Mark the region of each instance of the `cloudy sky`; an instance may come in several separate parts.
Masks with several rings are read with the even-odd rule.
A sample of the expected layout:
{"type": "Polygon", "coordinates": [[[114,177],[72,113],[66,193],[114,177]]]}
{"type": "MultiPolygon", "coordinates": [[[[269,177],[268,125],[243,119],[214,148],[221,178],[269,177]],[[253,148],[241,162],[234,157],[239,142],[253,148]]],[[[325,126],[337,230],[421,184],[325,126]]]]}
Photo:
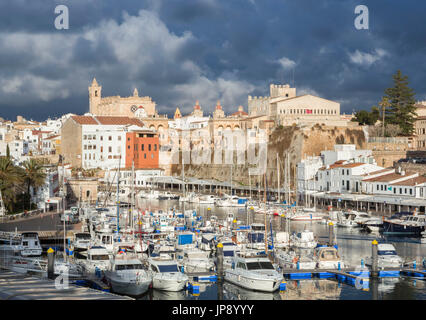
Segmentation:
{"type": "Polygon", "coordinates": [[[189,112],[197,99],[206,113],[212,112],[218,99],[227,113],[235,111],[239,104],[247,110],[247,96],[269,95],[269,83],[295,84],[299,94],[309,93],[341,102],[342,113],[360,109],[368,109],[378,101],[386,88],[392,85],[391,77],[399,68],[408,77],[418,100],[426,100],[426,27],[424,21],[426,2],[415,0],[145,0],[15,0],[0,2],[0,117],[14,120],[18,114],[30,119],[41,120],[71,112],[81,114],[88,111],[88,86],[94,76],[103,87],[102,96],[130,96],[135,86],[141,95],[150,95],[157,104],[160,113],[172,114],[177,106],[185,113],[189,112]],[[369,9],[369,30],[357,30],[354,25],[356,5],[367,5],[369,9]],[[66,5],[69,9],[69,30],[57,30],[54,26],[56,5],[66,5]]]}

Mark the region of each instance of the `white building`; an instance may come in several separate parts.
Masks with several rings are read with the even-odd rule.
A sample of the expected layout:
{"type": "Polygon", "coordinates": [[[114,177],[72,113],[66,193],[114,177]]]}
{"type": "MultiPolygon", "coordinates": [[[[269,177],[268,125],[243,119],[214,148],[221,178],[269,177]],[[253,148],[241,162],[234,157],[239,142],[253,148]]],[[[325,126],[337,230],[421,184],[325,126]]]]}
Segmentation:
{"type": "Polygon", "coordinates": [[[44,166],[45,172],[46,174],[45,183],[42,187],[38,188],[36,193],[34,194],[33,190],[31,189],[32,198],[32,202],[36,203],[38,208],[42,209],[46,208],[49,204],[51,202],[56,204],[57,199],[52,199],[58,196],[59,190],[59,180],[58,171],[56,166],[44,166]]]}

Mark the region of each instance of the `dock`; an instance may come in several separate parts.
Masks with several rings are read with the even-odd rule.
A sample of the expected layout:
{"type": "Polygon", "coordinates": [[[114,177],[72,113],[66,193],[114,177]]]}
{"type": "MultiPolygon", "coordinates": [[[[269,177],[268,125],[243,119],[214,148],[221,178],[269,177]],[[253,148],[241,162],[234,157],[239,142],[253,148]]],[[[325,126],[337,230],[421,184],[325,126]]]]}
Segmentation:
{"type": "Polygon", "coordinates": [[[118,295],[102,291],[70,284],[67,289],[59,289],[55,287],[55,280],[42,279],[32,276],[17,273],[5,270],[0,270],[0,300],[135,300],[129,297],[118,295]]]}

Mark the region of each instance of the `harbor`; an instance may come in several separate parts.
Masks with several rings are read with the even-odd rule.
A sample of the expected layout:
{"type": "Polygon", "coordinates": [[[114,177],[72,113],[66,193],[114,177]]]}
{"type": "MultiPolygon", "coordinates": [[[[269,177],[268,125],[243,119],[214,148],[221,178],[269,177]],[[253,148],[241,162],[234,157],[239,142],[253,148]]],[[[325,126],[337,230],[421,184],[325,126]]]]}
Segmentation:
{"type": "MultiPolygon", "coordinates": [[[[128,235],[132,222],[128,216],[129,208],[114,205],[111,218],[116,218],[118,208],[120,229],[124,231],[119,242],[113,239],[117,234],[114,228],[107,230],[106,219],[91,232],[93,218],[81,217],[77,223],[65,223],[65,238],[63,228],[62,213],[52,213],[47,217],[32,218],[22,233],[37,233],[43,252],[41,256],[48,256],[47,250],[55,250],[55,254],[62,262],[64,245],[66,249],[66,261],[86,269],[71,279],[73,290],[90,290],[81,296],[90,299],[118,299],[127,297],[144,300],[235,300],[248,299],[269,300],[322,299],[327,296],[331,299],[385,299],[390,295],[396,295],[401,286],[413,293],[420,299],[426,294],[424,285],[426,246],[417,238],[385,235],[379,232],[375,233],[367,232],[359,227],[339,227],[337,221],[332,222],[333,214],[326,210],[309,211],[310,221],[290,220],[291,213],[282,206],[268,204],[269,211],[246,206],[226,207],[173,200],[163,200],[147,199],[136,196],[134,210],[140,217],[133,220],[134,240],[128,235]],[[155,288],[152,282],[135,295],[114,292],[111,282],[104,280],[113,262],[118,263],[121,254],[128,264],[133,257],[138,260],[133,263],[147,265],[138,267],[142,271],[162,255],[170,268],[175,265],[175,272],[182,273],[184,285],[180,288],[155,288]],[[269,293],[257,287],[241,287],[238,282],[227,280],[232,262],[227,254],[218,252],[218,248],[229,241],[234,245],[233,256],[238,257],[272,262],[271,268],[277,269],[278,283],[269,293]],[[390,243],[401,258],[398,266],[366,265],[374,252],[374,243],[390,243]],[[87,247],[105,251],[108,266],[93,261],[90,265],[79,260],[85,251],[76,250],[76,235],[86,233],[92,244],[87,247]],[[333,249],[338,259],[319,268],[314,256],[319,255],[322,248],[333,249]],[[190,259],[192,253],[198,267],[207,262],[205,269],[192,269],[190,259]],[[97,234],[110,236],[110,240],[103,243],[96,242],[97,234]],[[48,230],[53,224],[55,220],[55,230],[48,230]],[[334,293],[326,292],[333,287],[334,293]],[[322,219],[311,218],[320,215],[322,219]],[[171,236],[177,237],[174,243],[171,236]],[[324,289],[323,295],[318,294],[324,289]]],[[[43,299],[51,294],[52,285],[38,285],[40,291],[34,294],[27,293],[21,295],[26,299],[43,299]]],[[[23,275],[6,268],[2,272],[9,280],[11,287],[18,286],[23,275]]],[[[18,232],[18,222],[9,221],[0,225],[3,232],[18,232]]],[[[49,281],[47,269],[45,276],[41,276],[38,281],[49,281]]],[[[67,300],[67,293],[60,291],[59,296],[67,300]]],[[[14,294],[8,291],[9,299],[14,299],[14,294]]],[[[86,206],[82,211],[91,209],[86,206]]]]}

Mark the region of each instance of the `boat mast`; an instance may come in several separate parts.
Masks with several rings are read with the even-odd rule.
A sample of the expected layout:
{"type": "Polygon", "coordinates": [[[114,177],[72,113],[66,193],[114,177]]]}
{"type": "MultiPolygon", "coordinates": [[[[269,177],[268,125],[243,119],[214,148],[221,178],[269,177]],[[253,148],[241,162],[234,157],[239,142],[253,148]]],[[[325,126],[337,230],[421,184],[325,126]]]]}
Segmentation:
{"type": "Polygon", "coordinates": [[[117,236],[119,236],[119,217],[120,211],[119,209],[120,205],[119,196],[119,192],[120,174],[121,156],[120,154],[119,158],[119,162],[117,174],[117,195],[116,199],[117,205],[117,236]]]}
{"type": "Polygon", "coordinates": [[[264,173],[264,206],[265,204],[264,213],[264,220],[265,232],[264,236],[265,246],[265,251],[266,255],[268,253],[267,242],[267,230],[266,213],[266,173],[264,173]]]}
{"type": "Polygon", "coordinates": [[[278,204],[280,201],[280,173],[278,152],[277,153],[277,171],[278,177],[277,176],[278,180],[277,178],[278,188],[278,204]]]}
{"type": "Polygon", "coordinates": [[[134,217],[133,213],[135,209],[135,189],[134,191],[135,186],[134,182],[135,182],[134,158],[132,161],[132,199],[131,210],[131,214],[129,215],[131,219],[130,222],[130,227],[133,232],[134,230],[134,217]]]}

